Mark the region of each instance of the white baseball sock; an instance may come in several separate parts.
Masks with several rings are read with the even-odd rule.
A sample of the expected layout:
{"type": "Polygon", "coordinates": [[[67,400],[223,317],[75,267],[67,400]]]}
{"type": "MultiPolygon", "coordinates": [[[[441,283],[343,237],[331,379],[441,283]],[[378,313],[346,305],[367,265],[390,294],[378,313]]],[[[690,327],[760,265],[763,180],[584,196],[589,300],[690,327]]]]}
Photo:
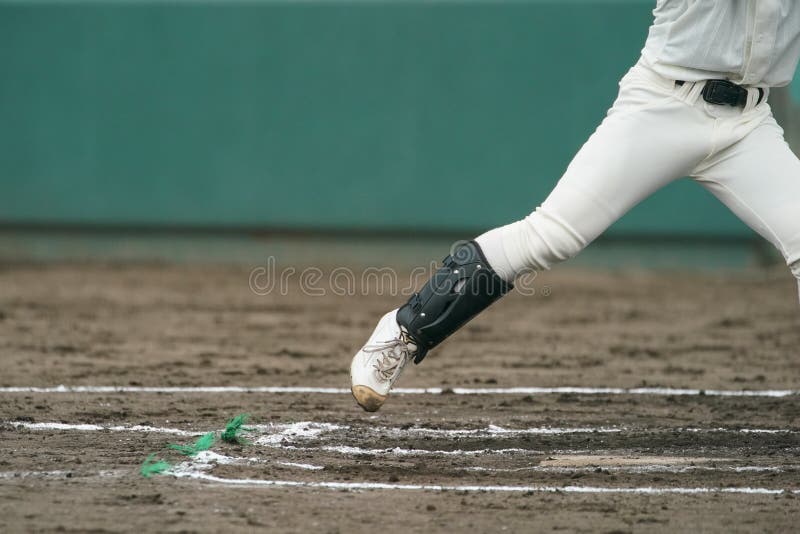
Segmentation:
{"type": "Polygon", "coordinates": [[[567,224],[540,207],[522,220],[489,231],[476,238],[488,262],[498,275],[510,282],[520,274],[532,270],[547,270],[554,264],[572,258],[586,246],[587,242],[567,224]]]}

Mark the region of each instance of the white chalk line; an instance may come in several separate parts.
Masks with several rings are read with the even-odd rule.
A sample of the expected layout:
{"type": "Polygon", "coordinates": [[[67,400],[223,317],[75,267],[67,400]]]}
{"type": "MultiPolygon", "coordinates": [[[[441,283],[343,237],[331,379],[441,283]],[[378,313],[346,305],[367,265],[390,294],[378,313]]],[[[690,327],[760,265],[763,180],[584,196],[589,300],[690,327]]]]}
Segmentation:
{"type": "MultiPolygon", "coordinates": [[[[253,442],[257,445],[287,450],[306,451],[320,451],[351,456],[475,456],[516,454],[521,455],[540,455],[557,452],[519,448],[496,448],[437,450],[397,447],[367,448],[350,445],[297,445],[297,443],[306,444],[313,440],[334,432],[351,430],[350,426],[331,423],[309,422],[297,422],[288,424],[255,425],[252,429],[265,431],[267,434],[258,438],[253,442]]],[[[413,435],[415,428],[408,429],[376,426],[372,427],[353,429],[358,432],[376,435],[387,435],[396,437],[413,435]]],[[[545,428],[519,429],[523,431],[554,434],[558,433],[567,434],[578,432],[593,432],[594,429],[580,428],[582,429],[543,427],[545,428]]],[[[439,430],[441,435],[447,437],[463,437],[462,430],[426,429],[430,433],[439,430]]],[[[486,429],[479,429],[474,432],[498,432],[508,430],[493,426],[486,429]]],[[[576,454],[586,451],[559,450],[557,454],[576,454]]],[[[622,429],[611,429],[616,432],[622,429]]]]}
{"type": "Polygon", "coordinates": [[[543,466],[539,465],[514,468],[495,468],[475,466],[456,468],[463,471],[476,472],[505,473],[530,472],[544,473],[565,474],[603,472],[607,471],[634,474],[666,473],[677,474],[700,471],[707,472],[761,473],[762,472],[781,473],[800,469],[800,465],[770,466],[747,465],[743,466],[708,466],[686,465],[682,466],[658,464],[646,464],[644,465],[607,465],[566,467],[562,466],[543,466]]]}
{"type": "MultiPolygon", "coordinates": [[[[634,494],[664,495],[669,494],[756,494],[773,495],[787,492],[798,494],[800,490],[788,490],[764,488],[666,488],[642,487],[546,486],[529,485],[517,486],[411,484],[393,484],[366,482],[342,482],[233,479],[218,477],[206,473],[217,464],[267,463],[264,459],[231,457],[204,450],[193,459],[173,467],[168,473],[178,478],[192,478],[225,485],[285,487],[303,487],[342,490],[461,491],[470,492],[520,492],[634,494]]],[[[482,455],[494,453],[519,452],[531,453],[526,449],[487,449],[476,451],[435,451],[407,449],[361,449],[356,447],[330,446],[311,448],[279,444],[288,438],[304,440],[314,439],[324,432],[345,429],[350,427],[328,423],[301,422],[287,425],[263,425],[276,429],[283,428],[276,434],[267,436],[264,444],[279,448],[296,449],[326,450],[351,454],[362,454],[366,451],[378,454],[445,454],[482,455]]],[[[104,427],[99,425],[83,424],[11,422],[13,424],[34,430],[72,430],[83,431],[154,432],[185,435],[199,435],[203,432],[190,432],[177,429],[152,427],[141,425],[119,425],[104,427]]],[[[28,477],[67,477],[67,471],[30,471],[26,472],[0,473],[0,479],[28,477]]],[[[783,468],[772,466],[723,466],[709,469],[731,469],[737,472],[777,471],[783,468]]],[[[313,471],[322,470],[324,466],[294,462],[276,461],[276,465],[313,471]]],[[[640,466],[629,466],[632,473],[636,469],[668,469],[675,466],[644,465],[640,466]]],[[[623,470],[624,466],[603,466],[604,470],[623,470]]],[[[559,451],[559,454],[582,453],[587,451],[559,451]]],[[[550,467],[552,471],[566,469],[550,467]]],[[[487,429],[496,431],[497,427],[487,429]]],[[[398,428],[389,430],[402,431],[398,428]]],[[[531,466],[542,468],[546,466],[531,466]]]]}
{"type": "Polygon", "coordinates": [[[542,455],[550,453],[567,454],[575,454],[586,451],[570,450],[548,451],[518,448],[482,449],[469,449],[439,450],[393,447],[383,449],[377,448],[365,448],[354,446],[338,445],[340,446],[331,445],[311,447],[291,446],[277,446],[277,448],[302,451],[313,451],[318,450],[350,456],[429,456],[476,456],[516,454],[525,455],[542,455]]]}
{"type": "MultiPolygon", "coordinates": [[[[421,427],[354,427],[334,423],[303,421],[294,423],[251,425],[248,434],[254,445],[276,449],[310,452],[324,452],[349,456],[399,456],[403,457],[432,456],[469,457],[491,455],[520,455],[579,454],[588,453],[588,449],[537,449],[516,447],[437,449],[408,448],[404,447],[367,448],[345,443],[349,436],[340,434],[350,433],[399,438],[417,435],[450,438],[496,438],[500,446],[503,438],[521,435],[596,434],[646,433],[650,434],[685,432],[697,432],[744,434],[775,433],[798,434],[796,430],[770,429],[731,429],[721,428],[701,429],[697,428],[633,429],[614,427],[591,427],[569,428],[538,427],[518,429],[508,429],[492,425],[481,429],[440,429],[421,427]],[[320,440],[339,441],[339,443],[313,443],[320,440]]],[[[91,424],[46,423],[18,422],[10,421],[2,424],[35,431],[124,432],[147,434],[151,433],[186,436],[199,436],[209,431],[190,431],[141,425],[120,425],[106,426],[91,424]]]]}
{"type": "MultiPolygon", "coordinates": [[[[522,485],[518,486],[500,485],[456,485],[377,483],[373,482],[338,482],[249,479],[219,477],[208,473],[216,463],[239,463],[239,459],[221,456],[207,451],[207,454],[201,453],[194,458],[172,467],[166,474],[181,478],[196,479],[223,485],[243,486],[320,488],[338,490],[434,491],[438,492],[447,491],[515,493],[554,492],[588,494],[640,494],[657,495],[680,494],[752,494],[773,495],[785,493],[799,494],[800,490],[792,490],[745,487],[741,488],[671,487],[617,487],[522,485]]],[[[302,468],[315,470],[323,467],[304,464],[291,464],[302,468]]],[[[760,469],[762,466],[745,466],[760,469]]]]}
{"type": "MultiPolygon", "coordinates": [[[[538,465],[514,468],[496,468],[475,466],[455,468],[460,471],[502,473],[531,472],[566,474],[599,472],[597,470],[634,474],[667,473],[677,474],[695,471],[744,473],[748,472],[757,473],[765,472],[780,473],[800,469],[800,464],[777,466],[747,465],[717,465],[711,466],[689,465],[674,465],[653,463],[655,464],[622,465],[551,466],[547,465],[538,465]]],[[[263,459],[252,457],[238,457],[228,456],[209,451],[202,451],[195,457],[181,464],[180,470],[209,470],[214,464],[225,465],[265,464],[270,462],[263,459]]],[[[303,463],[280,461],[274,461],[275,465],[308,470],[323,470],[325,466],[303,463]]]]}
{"type": "MultiPolygon", "coordinates": [[[[575,454],[587,452],[586,450],[537,450],[518,448],[486,448],[471,450],[435,450],[397,447],[377,448],[367,448],[345,445],[295,445],[295,443],[307,443],[327,433],[350,429],[350,427],[329,423],[299,422],[290,424],[256,425],[248,427],[258,431],[266,431],[265,435],[255,438],[254,444],[271,448],[309,452],[320,451],[353,456],[357,455],[368,456],[465,456],[518,454],[541,455],[550,453],[567,454],[575,454]]],[[[46,423],[12,422],[0,423],[35,431],[53,430],[58,431],[103,432],[159,433],[186,436],[200,436],[207,432],[193,431],[186,431],[170,428],[162,428],[138,425],[123,425],[105,426],[89,424],[46,423]]],[[[559,433],[595,432],[591,429],[547,429],[522,429],[530,431],[545,430],[548,434],[559,433]]],[[[403,429],[397,428],[376,427],[367,431],[380,434],[382,428],[392,433],[402,433],[403,429]]]]}
{"type": "Polygon", "coordinates": [[[619,427],[534,427],[518,429],[510,429],[492,425],[485,428],[471,429],[444,429],[424,427],[400,427],[370,426],[355,428],[345,425],[321,422],[302,421],[288,424],[251,425],[250,428],[269,434],[258,439],[261,444],[279,443],[287,438],[296,439],[305,439],[317,437],[322,434],[332,432],[354,430],[362,434],[370,434],[395,437],[424,436],[451,437],[499,437],[525,435],[552,435],[586,433],[618,433],[630,430],[619,427]]]}
{"type": "Polygon", "coordinates": [[[776,495],[786,493],[799,494],[800,490],[792,490],[745,487],[708,488],[702,487],[668,487],[664,488],[650,487],[608,487],[586,486],[547,486],[533,485],[511,486],[473,485],[400,484],[365,482],[338,482],[240,479],[222,478],[201,471],[191,470],[177,470],[169,473],[178,478],[192,478],[224,485],[249,486],[318,488],[337,490],[378,490],[401,491],[430,491],[439,492],[448,491],[471,492],[526,493],[564,493],[587,494],[636,494],[659,495],[682,494],[747,494],[776,495]]]}
{"type": "MultiPolygon", "coordinates": [[[[434,387],[430,388],[395,388],[391,393],[402,395],[437,395],[444,394],[467,395],[543,395],[556,394],[684,396],[747,397],[764,397],[781,398],[800,394],[800,390],[785,389],[781,390],[731,390],[651,387],[629,388],[594,387],[525,387],[493,388],[447,388],[434,387]]],[[[60,385],[52,387],[18,386],[0,387],[0,393],[41,393],[46,394],[77,393],[208,393],[215,394],[238,393],[261,393],[284,394],[300,393],[311,394],[350,394],[350,390],[346,388],[292,386],[266,386],[258,387],[236,386],[152,386],[70,386],[60,385]]]]}
{"type": "Polygon", "coordinates": [[[228,456],[207,450],[198,452],[193,458],[181,464],[187,468],[202,469],[208,469],[215,464],[224,465],[237,465],[272,464],[284,467],[295,468],[305,470],[321,470],[325,467],[312,464],[282,461],[277,461],[271,462],[263,458],[251,457],[240,457],[228,456]]]}
{"type": "MultiPolygon", "coordinates": [[[[338,482],[238,479],[218,477],[204,472],[207,468],[202,466],[177,466],[167,473],[177,478],[192,478],[223,485],[250,486],[321,488],[335,490],[366,490],[433,491],[437,492],[450,491],[475,492],[529,493],[626,494],[666,495],[671,494],[749,494],[776,495],[785,493],[800,494],[800,490],[788,490],[765,488],[705,488],[701,487],[689,488],[624,487],[620,488],[588,486],[538,486],[446,485],[396,484],[361,482],[338,482]]],[[[34,471],[0,472],[0,480],[9,480],[31,478],[67,478],[71,471],[34,471]]],[[[309,470],[321,470],[322,466],[284,462],[283,465],[309,470]]],[[[118,471],[99,471],[91,476],[107,477],[120,475],[118,471]]]]}
{"type": "MultiPolygon", "coordinates": [[[[406,437],[415,435],[445,437],[495,437],[532,435],[594,434],[688,432],[694,433],[797,434],[799,430],[787,429],[730,428],[721,427],[703,428],[688,427],[658,428],[596,427],[550,427],[506,428],[493,425],[484,428],[470,429],[446,429],[423,427],[394,427],[378,426],[356,427],[334,423],[306,421],[301,422],[258,425],[247,425],[253,431],[266,433],[257,439],[257,443],[262,445],[281,444],[287,441],[307,440],[317,438],[324,434],[350,430],[362,433],[399,437],[406,437]]],[[[104,426],[96,424],[49,422],[2,421],[0,425],[7,425],[37,431],[53,430],[58,431],[98,431],[171,434],[185,436],[199,436],[212,430],[185,430],[175,428],[125,424],[104,426]]]]}
{"type": "Polygon", "coordinates": [[[297,468],[305,470],[320,470],[324,469],[324,466],[320,466],[312,464],[289,462],[280,461],[275,463],[284,466],[297,468]]]}
{"type": "Polygon", "coordinates": [[[485,428],[473,429],[444,429],[424,427],[395,428],[387,427],[379,427],[367,428],[367,431],[372,431],[383,434],[392,434],[400,436],[416,435],[452,437],[480,437],[534,435],[552,435],[582,433],[620,433],[628,429],[617,427],[576,427],[572,428],[546,427],[537,427],[517,429],[511,429],[492,425],[485,428]]]}

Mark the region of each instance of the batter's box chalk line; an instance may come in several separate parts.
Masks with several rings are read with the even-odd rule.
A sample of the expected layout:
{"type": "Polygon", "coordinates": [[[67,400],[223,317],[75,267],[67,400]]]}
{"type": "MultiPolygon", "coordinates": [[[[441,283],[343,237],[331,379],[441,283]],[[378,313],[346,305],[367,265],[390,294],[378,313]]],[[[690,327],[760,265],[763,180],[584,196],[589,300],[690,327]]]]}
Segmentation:
{"type": "MultiPolygon", "coordinates": [[[[614,426],[582,427],[554,427],[546,426],[519,428],[506,428],[495,425],[479,428],[434,428],[425,426],[397,427],[374,425],[355,426],[330,422],[300,421],[287,423],[247,424],[247,433],[256,445],[278,445],[283,446],[297,442],[304,442],[330,435],[344,435],[349,432],[361,435],[371,435],[402,438],[424,436],[448,438],[456,437],[475,438],[488,437],[499,438],[532,435],[652,433],[719,433],[742,434],[799,434],[799,429],[737,428],[713,427],[708,428],[686,427],[618,427],[614,426]]],[[[36,431],[100,431],[169,434],[184,436],[201,436],[211,430],[192,430],[144,425],[121,424],[104,426],[96,424],[50,422],[4,421],[0,424],[36,431]]]]}
{"type": "MultiPolygon", "coordinates": [[[[594,387],[521,387],[497,388],[433,388],[396,388],[391,391],[399,395],[436,395],[443,394],[466,395],[548,395],[553,394],[683,396],[746,397],[787,397],[800,394],[800,390],[786,389],[762,390],[731,390],[654,387],[626,388],[594,387]]],[[[332,394],[337,395],[350,394],[350,390],[346,388],[312,387],[300,386],[263,386],[259,387],[233,386],[73,386],[59,385],[51,387],[25,386],[14,386],[0,387],[0,393],[37,393],[48,394],[71,393],[193,393],[216,394],[239,393],[295,394],[332,394]]]]}
{"type": "Polygon", "coordinates": [[[184,472],[172,472],[178,478],[193,478],[224,485],[248,486],[287,487],[321,488],[336,490],[393,490],[408,491],[412,490],[431,491],[523,493],[535,493],[620,494],[639,494],[658,495],[681,494],[746,494],[777,495],[786,493],[800,494],[800,490],[791,490],[745,487],[708,488],[700,487],[689,488],[673,487],[666,488],[648,487],[604,487],[582,486],[547,486],[525,485],[521,486],[463,485],[429,485],[395,484],[367,482],[322,482],[221,478],[202,472],[188,470],[184,472]]]}
{"type": "MultiPolygon", "coordinates": [[[[755,487],[615,487],[589,486],[513,485],[456,485],[383,483],[367,482],[300,481],[218,477],[209,473],[216,464],[240,463],[240,459],[226,457],[212,453],[208,454],[201,453],[198,457],[175,466],[167,473],[177,478],[195,479],[220,485],[234,486],[267,487],[316,488],[338,490],[428,491],[437,492],[451,491],[458,492],[523,493],[607,494],[683,495],[688,494],[752,494],[761,495],[800,494],[800,490],[791,490],[755,487]]],[[[304,465],[303,468],[316,470],[323,466],[304,465]]]]}
{"type": "MultiPolygon", "coordinates": [[[[472,450],[433,450],[400,448],[368,449],[346,445],[325,445],[324,440],[340,440],[352,435],[370,434],[389,437],[434,436],[450,438],[492,437],[502,441],[506,437],[525,435],[543,435],[589,433],[667,432],[798,433],[794,430],[702,428],[629,429],[620,427],[586,427],[568,428],[538,427],[510,429],[491,425],[485,428],[449,429],[422,427],[351,426],[335,423],[303,421],[292,423],[249,425],[247,434],[254,448],[262,447],[275,449],[325,452],[349,455],[403,456],[412,455],[448,455],[468,457],[482,457],[493,454],[515,455],[536,454],[579,455],[599,451],[579,450],[560,450],[534,451],[529,449],[507,448],[472,450]]],[[[265,459],[257,456],[234,457],[204,450],[163,472],[178,479],[195,479],[208,483],[229,486],[313,488],[339,490],[430,491],[496,492],[500,493],[631,494],[661,495],[678,494],[742,494],[775,495],[785,493],[800,494],[800,490],[749,487],[624,487],[525,485],[480,485],[402,484],[366,482],[302,481],[219,477],[211,473],[216,465],[250,465],[270,463],[282,468],[313,472],[324,471],[325,465],[265,459]]],[[[193,437],[205,435],[207,431],[200,431],[142,425],[109,425],[17,422],[9,421],[0,424],[33,431],[157,433],[193,437]]],[[[660,458],[649,464],[602,466],[605,470],[632,473],[668,472],[679,473],[699,470],[730,471],[737,473],[760,472],[780,472],[800,469],[800,465],[769,466],[765,465],[724,465],[702,466],[658,464],[660,458]]],[[[522,470],[562,473],[596,470],[596,466],[559,466],[537,465],[522,470]]],[[[21,475],[0,473],[0,484],[21,475]]],[[[493,470],[487,467],[474,466],[460,469],[475,470],[493,470]]]]}

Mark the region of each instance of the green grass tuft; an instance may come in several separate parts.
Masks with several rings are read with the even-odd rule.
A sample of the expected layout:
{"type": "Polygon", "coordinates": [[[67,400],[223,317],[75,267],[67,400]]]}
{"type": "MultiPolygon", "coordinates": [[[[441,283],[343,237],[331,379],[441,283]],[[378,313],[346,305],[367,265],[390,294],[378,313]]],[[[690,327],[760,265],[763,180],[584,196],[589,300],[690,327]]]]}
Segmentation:
{"type": "MultiPolygon", "coordinates": [[[[221,439],[226,442],[244,445],[249,443],[240,434],[244,431],[252,430],[243,426],[249,416],[248,414],[240,414],[229,421],[221,435],[221,439]]],[[[216,438],[216,433],[212,431],[201,436],[192,445],[172,444],[168,444],[167,448],[178,452],[183,455],[192,457],[203,451],[209,450],[215,442],[216,438]]],[[[140,472],[143,477],[148,478],[154,475],[161,474],[167,471],[172,467],[171,464],[163,459],[156,459],[156,453],[151,453],[144,461],[140,468],[140,472]]]]}
{"type": "Polygon", "coordinates": [[[215,440],[215,432],[210,432],[200,437],[194,444],[190,445],[168,444],[167,447],[187,456],[194,456],[199,452],[208,450],[213,444],[215,440]]]}
{"type": "Polygon", "coordinates": [[[154,460],[156,453],[151,453],[145,460],[140,468],[140,472],[143,477],[148,478],[154,475],[163,473],[171,467],[169,463],[162,459],[158,460],[154,460]]]}
{"type": "Polygon", "coordinates": [[[243,426],[249,416],[248,414],[239,414],[227,423],[225,429],[220,436],[222,440],[229,443],[242,444],[248,444],[250,443],[240,436],[241,431],[251,430],[243,426]]]}

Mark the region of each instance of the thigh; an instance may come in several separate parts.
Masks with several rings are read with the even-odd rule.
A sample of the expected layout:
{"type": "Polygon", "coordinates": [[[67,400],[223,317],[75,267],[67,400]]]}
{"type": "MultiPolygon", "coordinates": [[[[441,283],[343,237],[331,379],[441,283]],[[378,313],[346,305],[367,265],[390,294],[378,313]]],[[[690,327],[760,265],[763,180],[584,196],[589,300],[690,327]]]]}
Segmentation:
{"type": "Polygon", "coordinates": [[[785,142],[782,129],[770,115],[747,136],[721,153],[695,178],[727,206],[750,227],[775,245],[782,252],[788,264],[800,260],[800,161],[785,142]]]}
{"type": "Polygon", "coordinates": [[[666,88],[652,86],[635,78],[622,84],[619,97],[605,119],[576,155],[552,192],[542,205],[541,210],[569,227],[586,243],[593,240],[625,213],[648,196],[671,181],[687,175],[708,152],[713,123],[696,108],[673,97],[666,88]]]}

